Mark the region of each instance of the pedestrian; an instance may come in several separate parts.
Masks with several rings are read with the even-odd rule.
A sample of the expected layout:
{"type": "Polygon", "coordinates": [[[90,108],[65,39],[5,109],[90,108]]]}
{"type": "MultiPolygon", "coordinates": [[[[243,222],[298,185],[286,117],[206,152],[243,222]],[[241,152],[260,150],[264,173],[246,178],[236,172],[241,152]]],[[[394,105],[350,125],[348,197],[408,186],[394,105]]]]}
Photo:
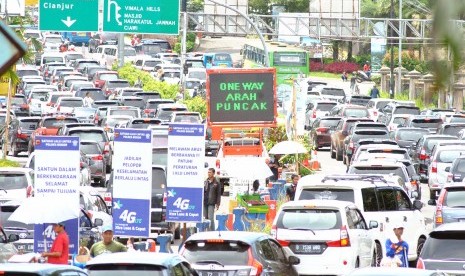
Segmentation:
{"type": "Polygon", "coordinates": [[[388,238],[385,243],[386,251],[386,256],[390,259],[395,261],[393,262],[398,262],[398,266],[403,267],[408,267],[408,253],[409,247],[407,242],[402,239],[402,235],[404,230],[404,227],[402,223],[396,223],[393,228],[393,233],[392,237],[388,238]]]}
{"type": "Polygon", "coordinates": [[[102,234],[103,240],[99,242],[96,243],[91,247],[90,252],[91,257],[95,257],[102,254],[121,252],[127,252],[127,247],[121,243],[113,240],[113,230],[111,225],[107,225],[102,228],[102,234]]]}
{"type": "Polygon", "coordinates": [[[91,92],[87,92],[84,99],[84,107],[92,107],[92,106],[94,102],[94,101],[91,96],[90,93],[91,92]]]}
{"type": "Polygon", "coordinates": [[[380,93],[376,85],[376,83],[371,90],[370,93],[371,98],[378,98],[380,97],[380,93]]]}
{"type": "Polygon", "coordinates": [[[47,262],[53,264],[68,264],[69,254],[69,238],[66,232],[64,223],[57,223],[53,225],[53,230],[56,234],[55,239],[49,252],[44,252],[40,255],[47,258],[47,262]]]}
{"type": "Polygon", "coordinates": [[[114,90],[110,95],[108,98],[108,100],[117,100],[117,94],[118,94],[116,90],[114,90]]]}
{"type": "Polygon", "coordinates": [[[370,78],[371,72],[371,68],[368,62],[369,61],[367,61],[364,66],[363,69],[364,73],[366,74],[368,78],[370,78]]]}
{"type": "Polygon", "coordinates": [[[278,155],[274,155],[271,160],[268,164],[268,165],[270,169],[273,174],[274,175],[270,177],[271,182],[272,181],[274,181],[278,180],[279,174],[279,169],[280,165],[279,162],[280,156],[278,155]]]}
{"type": "Polygon", "coordinates": [[[214,214],[217,209],[218,211],[221,201],[221,194],[222,192],[221,185],[215,177],[215,168],[208,168],[208,177],[205,181],[204,186],[204,215],[205,219],[210,219],[210,230],[215,230],[214,214]]]}
{"type": "Polygon", "coordinates": [[[343,82],[346,82],[348,80],[348,76],[346,71],[344,71],[341,76],[343,82]]]}
{"type": "Polygon", "coordinates": [[[353,95],[355,91],[356,81],[356,74],[357,73],[353,72],[351,77],[350,80],[350,86],[351,92],[353,95]]]}
{"type": "Polygon", "coordinates": [[[286,196],[288,201],[294,201],[296,189],[299,179],[299,175],[295,174],[294,173],[291,177],[292,182],[290,186],[286,189],[286,196]]]}

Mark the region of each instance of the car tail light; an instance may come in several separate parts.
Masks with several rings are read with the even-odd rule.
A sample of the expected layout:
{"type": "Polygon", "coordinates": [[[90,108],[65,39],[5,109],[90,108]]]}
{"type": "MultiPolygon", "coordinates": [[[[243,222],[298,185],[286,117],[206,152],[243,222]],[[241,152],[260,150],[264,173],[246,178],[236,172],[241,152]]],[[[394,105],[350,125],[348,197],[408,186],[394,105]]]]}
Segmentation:
{"type": "Polygon", "coordinates": [[[18,129],[16,136],[17,138],[22,139],[27,139],[28,137],[28,135],[24,133],[23,134],[21,129],[18,129]]]}
{"type": "Polygon", "coordinates": [[[373,111],[373,116],[377,116],[378,114],[378,112],[377,111],[373,111]]]}
{"type": "Polygon", "coordinates": [[[431,172],[433,173],[437,173],[437,162],[434,160],[431,164],[431,172]]]}
{"type": "Polygon", "coordinates": [[[312,118],[316,118],[316,110],[313,110],[312,118]]]}
{"type": "Polygon", "coordinates": [[[419,257],[417,261],[417,263],[416,268],[419,269],[425,269],[425,266],[423,261],[422,258],[419,257]]]}
{"type": "Polygon", "coordinates": [[[346,226],[343,226],[340,230],[340,240],[332,241],[327,242],[327,246],[330,247],[345,247],[350,246],[350,240],[346,226]]]}
{"type": "Polygon", "coordinates": [[[26,190],[26,195],[27,197],[31,197],[33,195],[33,191],[32,186],[28,186],[26,190]]]}
{"type": "Polygon", "coordinates": [[[248,261],[248,265],[251,266],[252,266],[252,268],[250,272],[250,276],[260,276],[263,270],[263,265],[259,262],[253,257],[252,249],[249,248],[248,251],[248,257],[249,257],[248,261]]]}
{"type": "Polygon", "coordinates": [[[103,154],[108,154],[110,153],[110,149],[109,142],[106,142],[104,147],[103,154]]]}
{"type": "Polygon", "coordinates": [[[324,127],[320,127],[316,129],[317,134],[327,133],[329,129],[330,128],[324,127]]]}
{"type": "Polygon", "coordinates": [[[220,173],[219,171],[220,167],[220,161],[218,158],[215,163],[217,171],[216,171],[219,176],[220,173]]]}
{"type": "Polygon", "coordinates": [[[163,204],[162,202],[163,207],[166,207],[167,205],[167,197],[168,197],[166,192],[164,192],[163,195],[163,204]]]}
{"type": "Polygon", "coordinates": [[[447,194],[447,190],[444,190],[440,195],[437,201],[436,208],[436,216],[435,223],[438,224],[442,224],[443,222],[442,210],[443,206],[444,200],[447,194]]]}
{"type": "Polygon", "coordinates": [[[94,156],[93,155],[92,160],[101,161],[103,160],[103,156],[101,155],[96,155],[98,156],[94,156]]]}
{"type": "Polygon", "coordinates": [[[154,110],[152,109],[144,109],[144,113],[148,114],[154,112],[154,110]]]}
{"type": "Polygon", "coordinates": [[[53,106],[55,104],[52,102],[50,102],[45,105],[49,106],[53,106]]]}
{"type": "Polygon", "coordinates": [[[426,152],[425,148],[422,148],[420,152],[419,159],[421,160],[425,160],[427,159],[426,152]]]}

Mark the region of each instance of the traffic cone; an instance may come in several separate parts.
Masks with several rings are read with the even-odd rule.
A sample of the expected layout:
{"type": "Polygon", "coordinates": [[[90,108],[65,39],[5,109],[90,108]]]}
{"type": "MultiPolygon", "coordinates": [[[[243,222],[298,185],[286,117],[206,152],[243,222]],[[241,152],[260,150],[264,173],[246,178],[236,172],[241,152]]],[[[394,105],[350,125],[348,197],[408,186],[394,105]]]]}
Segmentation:
{"type": "Polygon", "coordinates": [[[311,157],[312,161],[312,164],[311,169],[315,171],[320,170],[321,168],[321,166],[318,160],[317,156],[317,152],[318,151],[314,150],[313,149],[311,157]]]}

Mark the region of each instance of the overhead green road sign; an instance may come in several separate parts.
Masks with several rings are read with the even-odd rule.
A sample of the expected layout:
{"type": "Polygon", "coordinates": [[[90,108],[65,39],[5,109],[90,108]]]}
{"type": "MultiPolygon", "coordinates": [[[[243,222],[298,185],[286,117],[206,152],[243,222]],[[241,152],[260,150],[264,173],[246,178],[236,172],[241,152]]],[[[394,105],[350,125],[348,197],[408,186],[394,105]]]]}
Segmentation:
{"type": "Polygon", "coordinates": [[[179,0],[104,0],[103,25],[103,31],[108,32],[133,33],[145,33],[160,34],[177,35],[179,31],[179,0]]]}
{"type": "Polygon", "coordinates": [[[54,31],[86,31],[90,32],[94,31],[98,31],[98,0],[40,0],[39,5],[39,30],[54,31]]]}

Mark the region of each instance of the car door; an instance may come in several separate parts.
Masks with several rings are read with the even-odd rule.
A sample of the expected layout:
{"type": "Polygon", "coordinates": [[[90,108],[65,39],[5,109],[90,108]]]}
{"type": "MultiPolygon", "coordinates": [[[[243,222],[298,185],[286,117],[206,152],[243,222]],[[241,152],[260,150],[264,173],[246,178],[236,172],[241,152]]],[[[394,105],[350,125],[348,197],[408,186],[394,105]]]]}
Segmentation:
{"type": "MultiPolygon", "coordinates": [[[[283,261],[278,259],[278,252],[275,252],[270,242],[270,239],[266,238],[262,238],[258,243],[258,252],[261,257],[262,261],[264,275],[284,275],[286,270],[284,266],[280,263],[283,261]]],[[[276,248],[276,246],[273,247],[276,248]]]]}
{"type": "Polygon", "coordinates": [[[361,266],[370,266],[372,261],[373,253],[372,255],[373,247],[373,240],[369,232],[368,225],[359,209],[351,209],[353,216],[356,220],[354,221],[355,227],[359,232],[360,255],[362,259],[361,260],[361,266]]]}
{"type": "Polygon", "coordinates": [[[356,256],[360,257],[360,266],[363,267],[365,262],[365,256],[363,256],[363,240],[362,230],[357,228],[357,224],[359,219],[353,209],[347,208],[346,209],[346,216],[349,235],[350,239],[351,249],[353,250],[353,254],[356,256]]]}

